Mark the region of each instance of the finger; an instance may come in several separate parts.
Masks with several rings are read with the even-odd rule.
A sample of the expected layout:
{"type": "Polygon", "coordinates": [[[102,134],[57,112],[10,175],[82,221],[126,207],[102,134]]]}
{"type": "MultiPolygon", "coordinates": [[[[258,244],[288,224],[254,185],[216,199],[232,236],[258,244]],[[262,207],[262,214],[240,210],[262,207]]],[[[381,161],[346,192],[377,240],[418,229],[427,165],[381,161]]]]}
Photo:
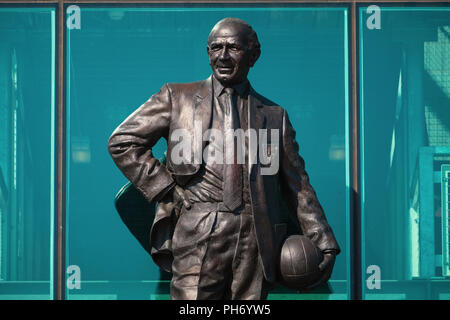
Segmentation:
{"type": "Polygon", "coordinates": [[[205,202],[208,201],[209,197],[209,195],[201,188],[197,188],[197,194],[196,192],[197,196],[201,199],[200,200],[205,202]]]}
{"type": "Polygon", "coordinates": [[[318,267],[320,271],[321,271],[325,270],[328,265],[330,261],[330,256],[328,255],[324,255],[324,259],[323,260],[319,265],[318,267]]]}
{"type": "MultiPolygon", "coordinates": [[[[333,265],[328,264],[328,265],[322,272],[322,274],[318,280],[309,286],[304,289],[310,291],[326,282],[330,279],[332,272],[333,268],[332,267],[333,265]]],[[[331,257],[331,261],[333,260],[331,257]]]]}
{"type": "Polygon", "coordinates": [[[202,189],[200,189],[200,191],[202,195],[202,196],[205,200],[203,201],[208,201],[208,199],[211,199],[211,195],[206,191],[202,189]]]}
{"type": "Polygon", "coordinates": [[[185,190],[180,190],[180,196],[182,200],[183,204],[183,206],[187,208],[188,209],[192,208],[191,207],[191,204],[184,191],[185,190]]]}
{"type": "Polygon", "coordinates": [[[191,206],[184,193],[184,191],[181,187],[177,186],[175,188],[174,195],[174,199],[176,203],[182,203],[182,205],[188,209],[190,209],[191,206]]]}
{"type": "Polygon", "coordinates": [[[331,254],[325,254],[324,257],[323,261],[320,263],[318,267],[320,271],[323,271],[328,268],[334,266],[335,256],[331,254]]]}

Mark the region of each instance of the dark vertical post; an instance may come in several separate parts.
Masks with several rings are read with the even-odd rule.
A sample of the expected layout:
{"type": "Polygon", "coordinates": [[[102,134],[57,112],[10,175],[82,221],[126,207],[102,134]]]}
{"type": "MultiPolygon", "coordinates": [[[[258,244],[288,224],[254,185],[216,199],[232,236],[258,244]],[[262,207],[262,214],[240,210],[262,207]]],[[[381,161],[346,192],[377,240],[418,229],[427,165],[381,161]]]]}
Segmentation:
{"type": "Polygon", "coordinates": [[[55,261],[56,265],[55,272],[56,285],[55,296],[57,300],[63,300],[65,297],[65,187],[66,175],[65,154],[66,150],[65,135],[65,128],[66,124],[65,117],[65,81],[64,77],[65,51],[65,46],[64,42],[65,38],[65,27],[64,0],[59,0],[58,3],[58,76],[58,82],[57,86],[58,90],[57,125],[57,131],[58,135],[57,142],[57,201],[56,234],[56,250],[55,261]]]}
{"type": "Polygon", "coordinates": [[[361,207],[360,154],[360,143],[359,108],[359,97],[358,93],[359,87],[358,67],[359,63],[358,36],[358,8],[355,0],[351,4],[351,78],[352,115],[351,124],[352,128],[351,173],[351,204],[350,231],[351,235],[350,248],[351,261],[350,270],[350,275],[351,287],[350,298],[354,300],[358,300],[362,299],[362,269],[361,256],[362,252],[361,243],[361,207]]]}

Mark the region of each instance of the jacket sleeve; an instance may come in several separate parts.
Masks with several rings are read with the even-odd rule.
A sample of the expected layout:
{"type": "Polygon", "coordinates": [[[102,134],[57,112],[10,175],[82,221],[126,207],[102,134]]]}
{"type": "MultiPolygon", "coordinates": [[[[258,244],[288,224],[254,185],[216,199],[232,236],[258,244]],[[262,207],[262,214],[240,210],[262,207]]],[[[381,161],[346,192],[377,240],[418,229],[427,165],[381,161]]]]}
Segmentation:
{"type": "Polygon", "coordinates": [[[116,165],[122,172],[143,195],[150,201],[158,201],[168,189],[175,184],[174,180],[166,167],[155,158],[152,149],[159,139],[163,137],[167,140],[169,132],[171,113],[171,100],[169,88],[166,84],[159,92],[154,95],[127,118],[112,134],[108,142],[108,150],[116,165]]]}
{"type": "Polygon", "coordinates": [[[305,169],[305,164],[303,159],[299,154],[299,147],[295,137],[296,133],[291,124],[285,110],[283,110],[283,121],[281,138],[280,167],[280,173],[281,191],[290,210],[295,212],[303,232],[322,252],[335,251],[337,255],[341,250],[327,221],[325,215],[314,190],[310,184],[308,175],[305,169]]]}

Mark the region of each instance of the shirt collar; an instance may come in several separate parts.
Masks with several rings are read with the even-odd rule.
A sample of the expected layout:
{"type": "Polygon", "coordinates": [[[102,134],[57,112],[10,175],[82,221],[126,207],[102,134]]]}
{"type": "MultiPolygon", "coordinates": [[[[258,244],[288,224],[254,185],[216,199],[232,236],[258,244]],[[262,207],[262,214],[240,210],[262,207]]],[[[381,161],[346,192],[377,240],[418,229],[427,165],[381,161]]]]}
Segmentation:
{"type": "MultiPolygon", "coordinates": [[[[250,81],[246,80],[234,86],[233,87],[240,96],[240,97],[244,97],[247,95],[249,87],[249,82],[250,81]]],[[[225,88],[214,76],[212,76],[213,88],[215,97],[219,97],[223,92],[225,88]]]]}

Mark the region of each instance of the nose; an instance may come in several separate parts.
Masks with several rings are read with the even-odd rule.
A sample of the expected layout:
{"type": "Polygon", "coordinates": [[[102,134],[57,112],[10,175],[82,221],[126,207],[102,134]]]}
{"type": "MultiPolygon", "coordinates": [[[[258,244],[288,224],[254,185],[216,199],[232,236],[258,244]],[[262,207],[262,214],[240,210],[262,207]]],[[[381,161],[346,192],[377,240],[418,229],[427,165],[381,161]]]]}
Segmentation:
{"type": "Polygon", "coordinates": [[[225,60],[229,58],[229,54],[228,50],[226,46],[224,46],[221,50],[219,55],[219,59],[221,60],[225,60]]]}

